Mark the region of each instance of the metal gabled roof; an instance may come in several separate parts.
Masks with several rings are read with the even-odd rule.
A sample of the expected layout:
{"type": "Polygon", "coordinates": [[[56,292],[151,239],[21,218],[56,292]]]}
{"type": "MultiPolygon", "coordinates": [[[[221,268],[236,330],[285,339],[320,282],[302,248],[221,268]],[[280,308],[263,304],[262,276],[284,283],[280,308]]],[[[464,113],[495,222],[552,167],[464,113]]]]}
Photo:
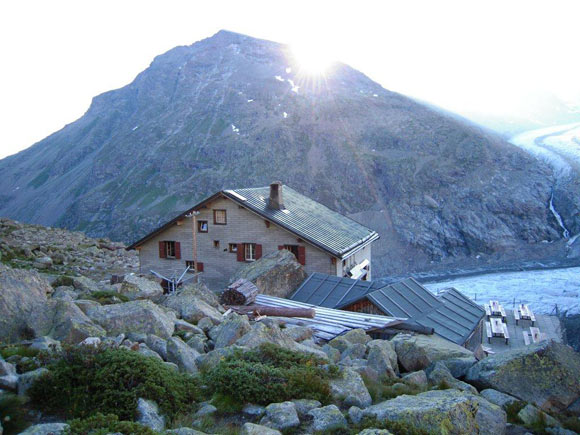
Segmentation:
{"type": "Polygon", "coordinates": [[[422,286],[414,278],[409,278],[404,280],[381,288],[372,292],[367,295],[368,299],[383,311],[398,316],[402,316],[412,318],[432,309],[441,304],[440,301],[429,291],[422,286]]]}
{"type": "Polygon", "coordinates": [[[485,313],[484,309],[455,289],[446,289],[436,296],[413,278],[409,278],[402,281],[385,286],[376,282],[355,280],[317,273],[309,276],[289,298],[295,301],[328,308],[339,309],[363,299],[367,299],[388,316],[399,318],[408,318],[407,322],[433,329],[435,333],[448,340],[458,344],[463,344],[471,334],[485,313]]]}
{"type": "Polygon", "coordinates": [[[380,284],[370,281],[365,281],[357,280],[319,273],[312,273],[289,298],[291,300],[323,307],[332,308],[340,308],[352,302],[359,300],[368,293],[380,287],[380,284]]]}
{"type": "Polygon", "coordinates": [[[448,340],[461,345],[467,340],[485,314],[485,310],[458,291],[453,288],[447,289],[436,296],[415,280],[411,278],[401,282],[389,285],[366,295],[367,298],[388,315],[408,317],[408,322],[412,322],[422,326],[433,328],[435,333],[448,340]]]}
{"type": "Polygon", "coordinates": [[[268,202],[270,187],[248,188],[222,191],[226,196],[263,217],[295,234],[301,238],[340,258],[356,249],[365,245],[379,238],[378,233],[351,219],[299,193],[283,184],[282,191],[285,210],[279,210],[268,207],[268,202]]]}

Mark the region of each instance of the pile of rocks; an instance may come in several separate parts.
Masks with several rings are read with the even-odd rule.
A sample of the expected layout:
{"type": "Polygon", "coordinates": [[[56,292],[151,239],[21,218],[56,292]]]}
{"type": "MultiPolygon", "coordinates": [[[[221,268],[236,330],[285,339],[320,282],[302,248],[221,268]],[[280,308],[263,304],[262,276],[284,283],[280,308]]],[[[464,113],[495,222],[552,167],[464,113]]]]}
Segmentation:
{"type": "MultiPolygon", "coordinates": [[[[540,421],[563,434],[560,421],[550,416],[565,412],[580,417],[580,356],[570,348],[559,343],[545,342],[478,360],[472,352],[436,336],[399,334],[391,340],[373,340],[362,330],[353,330],[326,343],[316,343],[308,327],[285,325],[283,319],[267,318],[252,322],[246,316],[228,312],[219,303],[215,294],[202,284],[191,284],[170,295],[164,295],[158,283],[135,275],[126,275],[123,281],[105,288],[119,297],[112,303],[102,304],[90,296],[103,289],[102,285],[85,277],[60,278],[51,284],[38,271],[15,269],[0,263],[0,341],[26,344],[36,349],[53,350],[65,344],[123,347],[161,361],[172,368],[195,376],[202,370],[214,367],[225,357],[236,351],[254,349],[265,343],[273,343],[291,351],[311,353],[338,367],[337,374],[330,382],[330,395],[328,404],[297,397],[290,401],[262,406],[247,404],[239,415],[232,417],[246,434],[273,434],[291,430],[309,433],[351,429],[367,419],[375,419],[378,423],[393,422],[432,433],[505,433],[508,428],[506,410],[515,403],[522,404],[518,416],[522,423],[532,425],[540,421]],[[371,397],[369,386],[387,384],[396,397],[387,400],[371,397]]],[[[13,355],[5,361],[0,359],[0,389],[11,391],[23,396],[34,380],[47,372],[43,367],[18,374],[17,367],[31,362],[13,355]]],[[[139,401],[138,420],[158,431],[164,430],[165,420],[154,403],[139,401]]],[[[194,417],[192,427],[200,429],[202,421],[212,415],[219,419],[217,407],[210,403],[202,403],[194,417]]],[[[197,429],[179,428],[170,433],[200,433],[197,429]]],[[[51,426],[50,430],[56,433],[67,428],[51,426]]],[[[37,427],[28,433],[42,433],[42,427],[37,427]]]]}
{"type": "Polygon", "coordinates": [[[126,251],[124,244],[111,241],[105,238],[95,239],[90,238],[79,232],[22,223],[5,218],[0,218],[0,261],[21,268],[33,268],[42,272],[53,274],[67,274],[88,276],[98,281],[109,277],[113,272],[122,274],[138,268],[138,259],[135,251],[126,251]]]}

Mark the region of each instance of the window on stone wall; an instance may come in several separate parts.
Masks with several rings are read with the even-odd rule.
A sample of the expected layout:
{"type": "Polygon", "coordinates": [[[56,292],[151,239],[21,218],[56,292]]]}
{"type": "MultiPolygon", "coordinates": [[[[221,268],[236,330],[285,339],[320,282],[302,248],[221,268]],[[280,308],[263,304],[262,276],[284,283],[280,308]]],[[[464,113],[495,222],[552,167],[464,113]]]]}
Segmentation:
{"type": "Polygon", "coordinates": [[[213,209],[214,217],[214,224],[217,225],[226,225],[227,223],[227,219],[226,210],[220,209],[215,209],[214,211],[213,209]]]}
{"type": "Polygon", "coordinates": [[[220,247],[220,243],[219,240],[214,240],[213,242],[214,248],[218,248],[220,247]]]}
{"type": "Polygon", "coordinates": [[[188,267],[189,267],[188,272],[189,273],[195,273],[194,261],[186,260],[185,262],[185,266],[188,267]]]}
{"type": "Polygon", "coordinates": [[[237,253],[238,248],[236,243],[229,243],[228,248],[229,252],[232,253],[237,253]]]}

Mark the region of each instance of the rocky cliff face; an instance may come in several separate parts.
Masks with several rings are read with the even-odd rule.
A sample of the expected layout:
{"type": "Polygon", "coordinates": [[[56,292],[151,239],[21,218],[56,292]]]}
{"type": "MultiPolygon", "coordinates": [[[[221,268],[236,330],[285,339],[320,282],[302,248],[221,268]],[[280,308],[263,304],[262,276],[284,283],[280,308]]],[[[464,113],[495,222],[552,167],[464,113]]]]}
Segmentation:
{"type": "Polygon", "coordinates": [[[31,222],[61,226],[125,241],[135,240],[165,220],[220,188],[266,185],[277,178],[297,190],[378,230],[382,237],[374,251],[375,275],[428,268],[434,263],[475,257],[496,259],[501,255],[529,256],[529,246],[536,255],[547,255],[554,246],[538,243],[559,240],[561,236],[548,210],[552,181],[551,170],[497,136],[381,87],[363,74],[343,64],[336,64],[323,78],[304,75],[284,45],[223,31],[194,45],[175,48],[157,58],[131,84],[96,97],[83,117],[21,153],[0,161],[0,214],[31,222]]]}

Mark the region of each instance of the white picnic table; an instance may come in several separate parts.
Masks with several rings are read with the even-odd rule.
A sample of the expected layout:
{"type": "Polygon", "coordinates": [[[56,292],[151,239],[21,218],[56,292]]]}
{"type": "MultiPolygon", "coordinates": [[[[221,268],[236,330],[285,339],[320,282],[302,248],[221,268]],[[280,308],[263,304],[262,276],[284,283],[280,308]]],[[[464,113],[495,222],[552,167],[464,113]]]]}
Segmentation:
{"type": "Polygon", "coordinates": [[[491,300],[490,299],[489,304],[485,304],[484,307],[486,312],[487,320],[491,320],[489,319],[495,316],[499,316],[501,317],[503,321],[507,323],[507,319],[505,310],[501,304],[497,301],[495,300],[491,300]]]}
{"type": "Polygon", "coordinates": [[[507,345],[509,341],[509,333],[507,327],[507,325],[503,322],[501,318],[497,317],[492,317],[489,322],[486,322],[488,342],[491,343],[491,338],[496,337],[500,337],[505,339],[507,345]]]}
{"type": "Polygon", "coordinates": [[[535,322],[535,316],[531,309],[530,309],[528,305],[524,304],[519,304],[517,310],[514,310],[514,315],[517,325],[519,320],[529,320],[531,321],[531,325],[534,326],[535,322]]]}

